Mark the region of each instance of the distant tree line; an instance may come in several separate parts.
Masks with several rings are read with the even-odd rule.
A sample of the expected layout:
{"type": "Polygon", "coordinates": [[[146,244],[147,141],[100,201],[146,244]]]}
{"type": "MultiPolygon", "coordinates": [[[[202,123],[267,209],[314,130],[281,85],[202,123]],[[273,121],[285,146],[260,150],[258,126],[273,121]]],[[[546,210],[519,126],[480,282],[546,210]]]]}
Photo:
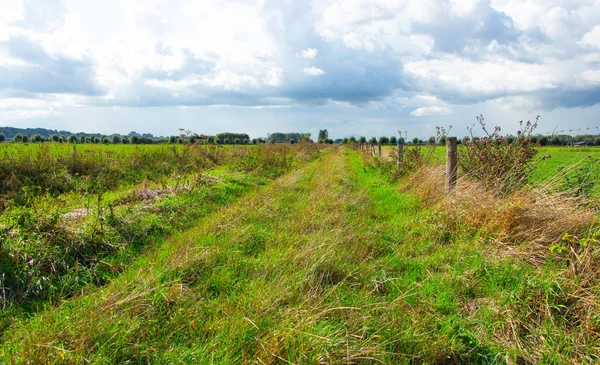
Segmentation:
{"type": "Polygon", "coordinates": [[[269,135],[269,142],[280,143],[287,142],[294,143],[310,139],[312,133],[286,133],[276,132],[269,135]]]}

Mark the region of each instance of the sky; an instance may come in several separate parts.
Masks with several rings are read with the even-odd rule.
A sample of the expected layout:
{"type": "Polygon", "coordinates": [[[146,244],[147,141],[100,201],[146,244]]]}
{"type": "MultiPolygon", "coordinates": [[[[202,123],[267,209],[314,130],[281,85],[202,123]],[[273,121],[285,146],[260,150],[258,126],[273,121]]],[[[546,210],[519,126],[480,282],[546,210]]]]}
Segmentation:
{"type": "Polygon", "coordinates": [[[0,126],[39,127],[77,132],[178,134],[180,127],[197,133],[242,132],[258,138],[273,132],[311,132],[314,139],[320,129],[327,129],[331,138],[355,136],[391,136],[405,131],[409,138],[435,136],[435,126],[452,127],[450,134],[464,136],[481,113],[489,125],[499,125],[506,134],[517,131],[519,121],[541,117],[537,132],[591,128],[596,135],[600,129],[600,31],[600,0],[238,0],[101,0],[0,0],[0,126]]]}

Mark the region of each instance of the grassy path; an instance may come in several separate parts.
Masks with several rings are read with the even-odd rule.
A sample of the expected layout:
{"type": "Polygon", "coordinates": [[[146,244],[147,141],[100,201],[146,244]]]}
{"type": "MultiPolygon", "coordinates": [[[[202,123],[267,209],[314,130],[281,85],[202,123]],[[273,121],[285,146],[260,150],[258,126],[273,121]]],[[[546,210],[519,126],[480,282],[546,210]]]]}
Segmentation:
{"type": "Polygon", "coordinates": [[[573,339],[558,332],[561,323],[543,329],[543,338],[532,328],[519,328],[519,320],[535,312],[517,304],[543,294],[553,275],[510,260],[487,257],[473,230],[451,236],[435,212],[420,208],[417,199],[409,193],[402,193],[365,168],[354,151],[337,151],[279,179],[271,185],[206,218],[198,227],[172,238],[157,251],[138,261],[113,283],[95,293],[67,301],[62,305],[12,327],[4,336],[0,357],[3,363],[163,363],[226,364],[249,363],[263,364],[366,363],[501,363],[535,359],[545,362],[565,360],[574,344],[573,339]],[[514,332],[529,330],[531,342],[520,342],[514,332]]]}

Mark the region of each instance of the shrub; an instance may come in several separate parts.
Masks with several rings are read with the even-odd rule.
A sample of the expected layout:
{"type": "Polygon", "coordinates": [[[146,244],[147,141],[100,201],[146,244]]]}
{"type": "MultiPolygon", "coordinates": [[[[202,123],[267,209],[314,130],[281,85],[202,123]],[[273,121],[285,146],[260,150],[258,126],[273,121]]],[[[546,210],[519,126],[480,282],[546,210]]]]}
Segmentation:
{"type": "Polygon", "coordinates": [[[539,137],[538,141],[541,147],[542,146],[547,146],[548,144],[548,138],[546,136],[542,136],[540,137],[539,137]]]}
{"type": "MultiPolygon", "coordinates": [[[[500,135],[501,128],[496,126],[493,132],[489,133],[486,127],[484,117],[481,115],[476,117],[480,127],[486,136],[480,140],[474,140],[464,143],[462,148],[458,150],[458,162],[463,173],[482,182],[485,186],[496,192],[503,193],[511,192],[521,187],[526,183],[534,168],[533,158],[538,151],[537,146],[531,141],[531,135],[537,126],[539,115],[533,123],[529,121],[524,124],[520,121],[520,129],[517,133],[517,137],[512,143],[509,135],[500,135]]],[[[473,126],[470,131],[473,137],[473,126]]]]}

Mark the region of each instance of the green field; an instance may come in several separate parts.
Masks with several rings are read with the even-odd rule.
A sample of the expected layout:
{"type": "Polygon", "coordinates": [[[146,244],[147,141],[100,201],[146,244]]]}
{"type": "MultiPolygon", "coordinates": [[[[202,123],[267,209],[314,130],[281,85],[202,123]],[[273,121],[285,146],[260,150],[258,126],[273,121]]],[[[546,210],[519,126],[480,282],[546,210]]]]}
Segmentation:
{"type": "MultiPolygon", "coordinates": [[[[82,172],[104,173],[106,184],[91,190],[84,173],[63,181],[25,157],[14,155],[13,163],[23,163],[23,176],[41,170],[47,188],[11,191],[12,185],[3,184],[5,207],[0,217],[0,236],[3,240],[2,340],[0,358],[2,363],[49,363],[330,364],[439,364],[592,363],[600,361],[600,273],[600,240],[594,207],[565,205],[549,196],[546,205],[523,191],[507,197],[491,197],[483,191],[463,190],[448,198],[436,188],[439,168],[391,179],[386,167],[365,153],[343,147],[306,144],[293,146],[228,147],[219,152],[203,146],[196,150],[164,146],[97,147],[82,172]],[[116,151],[107,160],[105,147],[116,151]]],[[[573,164],[597,149],[542,149],[552,157],[538,167],[534,180],[543,181],[559,164],[573,164]]],[[[60,146],[49,155],[48,166],[78,166],[70,148],[60,146]]],[[[443,158],[443,147],[435,152],[443,158]]]]}

